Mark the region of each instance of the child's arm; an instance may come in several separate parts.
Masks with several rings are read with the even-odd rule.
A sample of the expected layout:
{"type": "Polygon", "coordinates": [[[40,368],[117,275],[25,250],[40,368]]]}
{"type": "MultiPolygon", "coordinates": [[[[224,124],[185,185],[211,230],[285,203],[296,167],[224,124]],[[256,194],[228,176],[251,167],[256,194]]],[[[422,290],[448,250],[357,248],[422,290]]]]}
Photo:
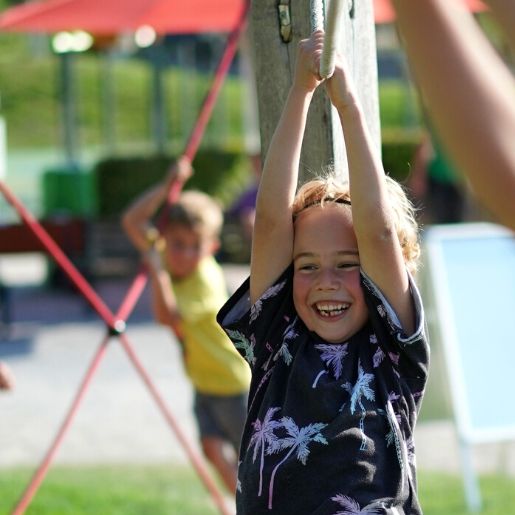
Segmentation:
{"type": "Polygon", "coordinates": [[[123,228],[134,245],[142,254],[148,267],[152,288],[152,300],[154,316],[159,323],[169,326],[180,339],[182,336],[181,319],[173,292],[171,278],[162,261],[161,255],[149,237],[149,232],[153,231],[158,234],[157,230],[152,223],[152,218],[160,206],[165,202],[172,183],[176,181],[185,182],[192,172],[190,162],[184,158],[179,160],[170,170],[165,180],[145,192],[132,203],[123,214],[122,221],[123,228]]]}
{"type": "MultiPolygon", "coordinates": [[[[500,222],[515,230],[515,144],[515,81],[508,67],[504,64],[471,15],[461,3],[444,0],[394,0],[398,24],[404,45],[418,85],[421,90],[433,124],[446,151],[469,181],[478,199],[495,214],[500,222]]],[[[506,35],[515,46],[515,2],[508,0],[489,0],[493,11],[508,29],[506,35]]]]}
{"type": "Polygon", "coordinates": [[[14,376],[8,366],[4,363],[0,361],[0,389],[11,390],[14,388],[15,383],[14,376]]]}
{"type": "Polygon", "coordinates": [[[167,198],[168,193],[172,185],[176,181],[185,182],[192,174],[191,164],[187,158],[181,158],[171,167],[165,179],[148,190],[138,197],[129,206],[122,215],[122,225],[126,233],[133,244],[142,254],[146,253],[151,247],[151,239],[149,239],[149,231],[157,231],[152,223],[152,219],[159,208],[163,205],[167,198]]]}
{"type": "Polygon", "coordinates": [[[170,275],[163,264],[161,254],[155,247],[151,247],[145,254],[145,261],[148,268],[151,281],[152,306],[154,316],[156,321],[171,328],[176,336],[181,340],[183,339],[182,319],[177,306],[177,302],[173,291],[172,282],[170,275]]]}
{"type": "Polygon", "coordinates": [[[293,249],[293,228],[291,208],[297,185],[301,148],[309,105],[314,91],[320,82],[317,71],[323,43],[323,33],[317,32],[309,39],[301,42],[298,49],[295,76],[279,121],[270,144],[263,169],[256,204],[256,217],[253,236],[251,264],[250,291],[251,301],[253,304],[291,262],[293,249]]]}
{"type": "Polygon", "coordinates": [[[415,323],[407,273],[401,247],[393,224],[392,213],[382,163],[368,131],[365,118],[353,84],[342,58],[339,57],[333,77],[327,81],[327,89],[331,99],[338,111],[344,134],[349,167],[349,175],[353,222],[358,244],[361,268],[381,290],[397,313],[404,329],[408,334],[413,331],[415,323]]]}

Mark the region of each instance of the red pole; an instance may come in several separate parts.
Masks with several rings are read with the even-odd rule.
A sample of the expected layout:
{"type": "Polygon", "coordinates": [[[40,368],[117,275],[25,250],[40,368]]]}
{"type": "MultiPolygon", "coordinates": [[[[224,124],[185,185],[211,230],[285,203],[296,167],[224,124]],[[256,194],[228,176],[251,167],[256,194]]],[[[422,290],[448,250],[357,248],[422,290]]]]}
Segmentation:
{"type": "Polygon", "coordinates": [[[93,308],[109,327],[114,329],[116,324],[113,314],[69,259],[62,251],[46,230],[42,226],[14,195],[4,182],[0,181],[0,190],[6,199],[16,210],[23,221],[32,231],[44,247],[92,306],[93,308]]]}
{"type": "Polygon", "coordinates": [[[225,504],[224,499],[214,481],[212,477],[208,472],[202,458],[192,445],[173,415],[166,405],[161,396],[151,381],[149,375],[141,364],[125,335],[121,334],[120,340],[127,354],[147,387],[170,427],[181,444],[199,477],[212,497],[219,510],[222,515],[230,515],[225,504]]]}
{"type": "Polygon", "coordinates": [[[188,140],[183,155],[192,160],[196,153],[204,132],[206,126],[214,106],[225,77],[229,69],[237,48],[238,42],[245,28],[249,10],[250,10],[250,0],[246,0],[239,19],[235,27],[229,36],[227,42],[224,52],[216,70],[213,83],[204,100],[199,116],[188,140]]]}
{"type": "Polygon", "coordinates": [[[104,357],[109,339],[109,334],[104,339],[95,354],[69,410],[53,442],[33,476],[30,482],[14,509],[11,515],[22,515],[29,505],[44,479],[53,460],[60,446],[76,415],[80,405],[102,358],[104,357]]]}

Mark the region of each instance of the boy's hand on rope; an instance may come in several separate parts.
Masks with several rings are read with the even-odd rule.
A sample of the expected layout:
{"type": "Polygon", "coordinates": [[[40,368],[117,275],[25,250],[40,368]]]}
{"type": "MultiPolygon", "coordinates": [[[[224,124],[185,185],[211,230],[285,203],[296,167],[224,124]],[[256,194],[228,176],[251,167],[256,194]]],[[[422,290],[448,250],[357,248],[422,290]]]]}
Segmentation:
{"type": "Polygon", "coordinates": [[[322,80],[319,73],[324,40],[324,32],[320,30],[313,32],[310,38],[306,39],[300,41],[298,46],[297,57],[294,80],[294,85],[307,91],[312,92],[321,84],[322,80]]]}
{"type": "Polygon", "coordinates": [[[191,177],[193,173],[193,169],[189,158],[185,156],[181,156],[171,167],[168,172],[167,180],[168,184],[172,184],[174,182],[179,182],[183,184],[191,177]]]}

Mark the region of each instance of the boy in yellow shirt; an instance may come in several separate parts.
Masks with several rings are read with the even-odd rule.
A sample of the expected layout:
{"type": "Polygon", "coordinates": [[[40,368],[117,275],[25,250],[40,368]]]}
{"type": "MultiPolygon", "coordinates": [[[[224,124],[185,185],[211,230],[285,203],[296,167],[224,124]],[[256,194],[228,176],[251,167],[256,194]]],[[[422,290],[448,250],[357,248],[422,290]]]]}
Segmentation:
{"type": "Polygon", "coordinates": [[[145,192],[132,203],[123,214],[122,225],[133,244],[142,254],[148,266],[151,281],[154,316],[159,323],[169,326],[178,337],[183,345],[185,368],[195,390],[194,411],[198,425],[203,453],[216,469],[229,491],[235,494],[236,487],[237,459],[241,436],[246,416],[246,407],[251,370],[216,322],[216,313],[228,298],[222,270],[213,256],[219,246],[219,236],[223,220],[221,207],[206,194],[196,191],[184,191],[177,202],[167,207],[166,221],[160,231],[152,224],[152,218],[164,203],[171,185],[176,181],[184,182],[191,174],[191,164],[183,157],[171,169],[165,180],[145,192]],[[231,458],[223,451],[226,441],[231,444],[235,452],[231,458]]]}

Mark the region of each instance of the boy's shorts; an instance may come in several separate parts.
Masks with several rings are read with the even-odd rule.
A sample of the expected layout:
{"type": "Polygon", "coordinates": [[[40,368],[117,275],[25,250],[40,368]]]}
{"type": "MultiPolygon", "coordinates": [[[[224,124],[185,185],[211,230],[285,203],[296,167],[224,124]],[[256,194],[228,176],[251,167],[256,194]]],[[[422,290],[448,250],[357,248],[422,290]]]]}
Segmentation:
{"type": "Polygon", "coordinates": [[[231,443],[236,453],[239,453],[240,442],[247,413],[247,405],[248,391],[241,394],[226,396],[214,395],[206,394],[196,391],[194,402],[194,412],[196,417],[201,439],[208,437],[218,437],[231,443]]]}

